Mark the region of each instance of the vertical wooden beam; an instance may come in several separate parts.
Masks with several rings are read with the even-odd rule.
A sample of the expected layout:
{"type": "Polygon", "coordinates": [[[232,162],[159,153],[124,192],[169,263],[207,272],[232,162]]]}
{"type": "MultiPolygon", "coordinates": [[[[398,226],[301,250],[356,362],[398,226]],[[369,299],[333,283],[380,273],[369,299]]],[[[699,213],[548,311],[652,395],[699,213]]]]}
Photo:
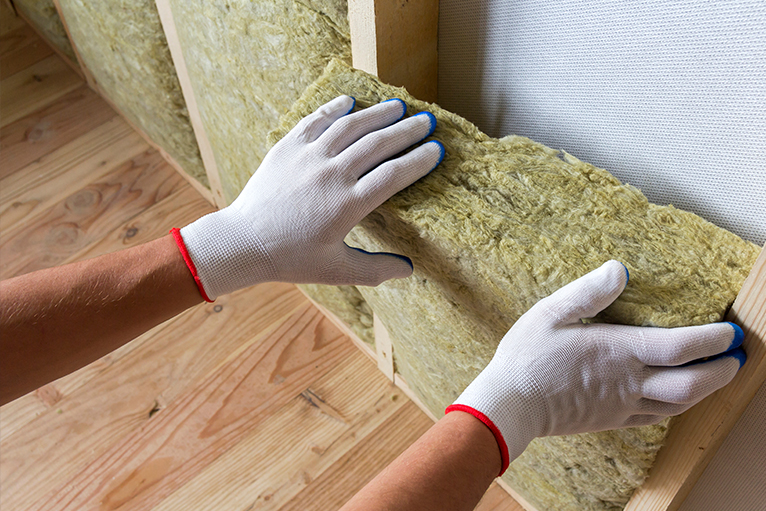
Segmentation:
{"type": "Polygon", "coordinates": [[[60,18],[65,31],[72,47],[82,74],[90,87],[95,91],[100,93],[97,88],[95,80],[82,59],[76,44],[72,36],[61,7],[59,0],[53,0],[55,8],[60,18]]]}
{"type": "Polygon", "coordinates": [[[215,205],[221,208],[227,206],[218,168],[210,142],[203,124],[179,39],[169,0],[156,0],[155,2],[178,77],[200,153],[210,186],[215,205]]]}
{"type": "Polygon", "coordinates": [[[390,337],[387,331],[377,315],[373,313],[373,327],[378,368],[387,378],[393,382],[395,381],[394,370],[393,349],[390,337]]]}
{"type": "Polygon", "coordinates": [[[404,87],[416,98],[431,102],[437,101],[437,83],[438,63],[437,56],[438,0],[349,0],[348,5],[352,50],[353,65],[357,68],[378,76],[383,82],[404,87]]]}
{"type": "Polygon", "coordinates": [[[766,247],[761,253],[726,318],[741,326],[745,333],[744,348],[747,354],[747,361],[732,382],[679,417],[671,426],[665,446],[661,449],[646,481],[635,493],[626,507],[625,511],[652,510],[677,510],[686,498],[715,453],[766,379],[766,247]]]}

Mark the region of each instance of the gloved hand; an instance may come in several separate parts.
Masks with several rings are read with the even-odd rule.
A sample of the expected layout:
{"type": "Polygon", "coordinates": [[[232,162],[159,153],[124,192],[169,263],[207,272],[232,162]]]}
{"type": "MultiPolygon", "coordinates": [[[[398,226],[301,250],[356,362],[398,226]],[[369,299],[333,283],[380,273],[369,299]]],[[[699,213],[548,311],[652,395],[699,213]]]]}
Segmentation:
{"type": "Polygon", "coordinates": [[[535,437],[570,434],[652,424],[667,416],[680,414],[732,380],[745,360],[745,352],[739,347],[745,335],[738,326],[728,323],[670,329],[593,323],[583,324],[580,319],[592,317],[612,303],[622,292],[628,280],[627,269],[617,261],[610,262],[565,286],[536,304],[517,321],[502,340],[491,362],[446,411],[467,411],[486,424],[494,434],[501,451],[502,473],[535,437]],[[693,360],[720,355],[711,360],[690,364],[693,360]]]}
{"type": "Polygon", "coordinates": [[[201,218],[182,229],[174,235],[187,262],[203,295],[210,300],[232,291],[266,281],[374,286],[388,279],[408,277],[412,272],[412,263],[407,257],[382,253],[371,254],[345,245],[344,238],[357,223],[391,196],[426,175],[439,164],[444,155],[444,148],[438,141],[428,142],[397,158],[391,158],[433,133],[437,121],[431,113],[421,113],[402,120],[407,106],[400,100],[390,100],[352,114],[355,99],[342,95],[304,118],[270,151],[238,197],[230,206],[201,218]]]}

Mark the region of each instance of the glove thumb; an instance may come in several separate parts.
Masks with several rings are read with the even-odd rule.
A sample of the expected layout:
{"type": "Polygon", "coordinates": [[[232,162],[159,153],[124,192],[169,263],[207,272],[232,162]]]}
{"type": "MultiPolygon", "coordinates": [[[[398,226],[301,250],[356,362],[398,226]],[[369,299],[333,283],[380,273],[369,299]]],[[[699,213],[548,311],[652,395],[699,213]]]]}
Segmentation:
{"type": "Polygon", "coordinates": [[[623,292],[628,280],[628,270],[620,261],[610,260],[591,272],[568,284],[540,302],[536,306],[545,307],[549,309],[566,324],[576,323],[585,318],[592,318],[611,304],[623,292]]]}
{"type": "Polygon", "coordinates": [[[413,267],[409,258],[400,255],[388,253],[372,253],[356,248],[350,247],[346,245],[343,254],[343,263],[341,267],[341,279],[346,283],[352,283],[365,286],[376,286],[389,279],[409,277],[413,271],[413,267]]]}

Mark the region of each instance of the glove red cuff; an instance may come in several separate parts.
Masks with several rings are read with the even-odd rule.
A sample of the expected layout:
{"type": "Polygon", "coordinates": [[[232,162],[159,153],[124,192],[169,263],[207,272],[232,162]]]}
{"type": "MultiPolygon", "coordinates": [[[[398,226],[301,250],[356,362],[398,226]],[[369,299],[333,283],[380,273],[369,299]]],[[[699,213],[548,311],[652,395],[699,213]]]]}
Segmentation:
{"type": "Polygon", "coordinates": [[[205,291],[198,274],[196,267],[191,258],[178,228],[172,228],[169,232],[173,237],[186,264],[192,275],[202,297],[208,302],[212,303],[214,301],[210,299],[205,291]]]}
{"type": "Polygon", "coordinates": [[[501,469],[498,475],[499,478],[507,469],[510,463],[509,456],[509,451],[506,443],[501,433],[495,424],[485,415],[481,412],[469,406],[460,404],[452,404],[445,409],[445,414],[454,411],[461,411],[470,414],[479,420],[488,427],[496,439],[501,455],[501,469]]]}

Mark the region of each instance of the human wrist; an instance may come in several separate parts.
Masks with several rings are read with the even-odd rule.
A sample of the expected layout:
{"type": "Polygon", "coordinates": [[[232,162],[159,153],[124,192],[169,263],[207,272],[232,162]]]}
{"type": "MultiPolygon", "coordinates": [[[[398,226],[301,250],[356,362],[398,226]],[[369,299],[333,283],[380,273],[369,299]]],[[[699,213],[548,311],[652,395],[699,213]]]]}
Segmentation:
{"type": "Polygon", "coordinates": [[[482,461],[482,465],[487,467],[493,476],[498,474],[503,464],[502,456],[494,435],[487,426],[471,413],[460,410],[452,410],[440,420],[445,428],[449,429],[452,440],[456,443],[462,444],[462,447],[470,450],[471,454],[482,461]]]}
{"type": "Polygon", "coordinates": [[[512,364],[504,364],[502,360],[494,359],[463,392],[454,403],[447,408],[446,413],[460,411],[471,414],[474,418],[482,423],[492,432],[502,456],[501,475],[512,461],[521,454],[535,437],[543,435],[546,427],[545,411],[539,400],[533,399],[537,393],[532,379],[524,375],[516,375],[512,364]]]}
{"type": "Polygon", "coordinates": [[[196,270],[201,293],[212,301],[217,297],[258,283],[278,280],[277,271],[263,244],[255,232],[252,225],[234,208],[228,207],[203,217],[181,229],[179,233],[191,262],[196,270]]]}

